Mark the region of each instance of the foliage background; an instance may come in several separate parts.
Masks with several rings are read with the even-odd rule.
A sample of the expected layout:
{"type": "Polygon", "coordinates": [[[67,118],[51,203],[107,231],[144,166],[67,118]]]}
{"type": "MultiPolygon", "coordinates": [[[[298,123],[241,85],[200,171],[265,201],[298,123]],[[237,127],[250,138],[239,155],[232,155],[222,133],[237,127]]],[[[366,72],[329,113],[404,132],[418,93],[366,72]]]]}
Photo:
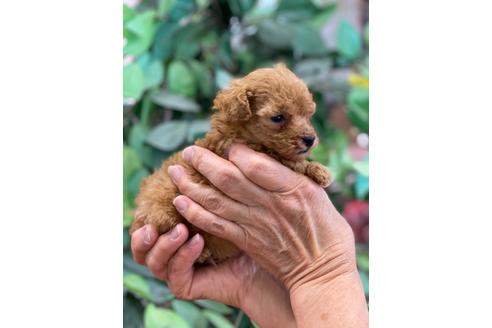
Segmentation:
{"type": "Polygon", "coordinates": [[[368,149],[369,138],[368,117],[369,106],[368,41],[367,5],[366,1],[294,0],[281,1],[269,0],[150,0],[124,5],[123,33],[124,37],[124,131],[124,207],[123,228],[124,288],[124,327],[250,327],[254,324],[239,310],[208,300],[186,301],[176,300],[163,282],[155,280],[146,268],[133,262],[129,247],[128,227],[132,220],[133,202],[141,180],[171,154],[204,135],[208,129],[211,103],[216,92],[227,85],[231,78],[244,75],[259,67],[269,66],[281,60],[306,81],[317,102],[317,111],[314,120],[321,142],[310,157],[328,166],[335,176],[335,183],[327,190],[332,200],[353,228],[357,243],[357,260],[367,299],[369,295],[368,225],[369,221],[368,205],[369,191],[368,149]],[[345,18],[354,16],[352,10],[359,14],[356,20],[345,18]]]}

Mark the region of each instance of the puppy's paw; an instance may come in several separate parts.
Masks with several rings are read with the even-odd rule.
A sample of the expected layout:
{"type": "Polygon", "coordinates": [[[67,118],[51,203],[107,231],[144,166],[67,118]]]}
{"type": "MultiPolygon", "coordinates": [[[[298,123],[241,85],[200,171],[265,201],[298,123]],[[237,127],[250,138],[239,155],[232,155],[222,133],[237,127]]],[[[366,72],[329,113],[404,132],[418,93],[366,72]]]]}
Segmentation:
{"type": "Polygon", "coordinates": [[[330,171],[324,166],[318,163],[314,162],[310,162],[306,170],[306,175],[319,185],[324,188],[328,187],[332,182],[332,176],[330,171]]]}
{"type": "Polygon", "coordinates": [[[205,246],[200,256],[197,260],[196,262],[203,264],[211,264],[216,265],[216,263],[212,257],[212,253],[210,249],[205,245],[205,246]]]}

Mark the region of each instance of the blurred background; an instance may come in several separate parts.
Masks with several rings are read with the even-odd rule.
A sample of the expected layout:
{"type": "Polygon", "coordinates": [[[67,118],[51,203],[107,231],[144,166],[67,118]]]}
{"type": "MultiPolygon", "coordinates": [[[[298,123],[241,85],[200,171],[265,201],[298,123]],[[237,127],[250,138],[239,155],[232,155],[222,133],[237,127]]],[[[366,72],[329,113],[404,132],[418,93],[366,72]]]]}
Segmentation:
{"type": "Polygon", "coordinates": [[[153,328],[162,327],[191,327],[244,328],[255,326],[241,310],[207,300],[187,301],[177,300],[163,282],[154,279],[146,268],[132,261],[128,228],[133,218],[134,202],[141,180],[171,154],[203,136],[208,129],[212,101],[217,91],[225,87],[231,78],[242,76],[259,67],[267,67],[282,61],[307,83],[316,100],[317,110],[313,121],[321,141],[310,158],[330,167],[336,180],[326,191],[352,227],[357,241],[357,262],[367,298],[369,301],[369,264],[368,251],[369,229],[369,166],[368,162],[369,130],[368,125],[369,103],[368,53],[369,39],[368,16],[368,1],[360,0],[148,0],[141,1],[129,0],[123,4],[124,64],[123,70],[124,86],[123,138],[124,146],[124,215],[123,220],[124,296],[124,326],[153,328]]]}

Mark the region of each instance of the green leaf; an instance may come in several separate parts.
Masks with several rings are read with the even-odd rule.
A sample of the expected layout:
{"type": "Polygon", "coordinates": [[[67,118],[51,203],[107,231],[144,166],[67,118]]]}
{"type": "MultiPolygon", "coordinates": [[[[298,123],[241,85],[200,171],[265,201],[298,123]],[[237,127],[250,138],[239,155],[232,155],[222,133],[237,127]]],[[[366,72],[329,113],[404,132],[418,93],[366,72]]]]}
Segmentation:
{"type": "Polygon", "coordinates": [[[200,112],[200,106],[194,101],[185,97],[178,95],[173,94],[166,91],[161,91],[153,95],[152,100],[155,103],[161,106],[175,110],[186,112],[200,112]]]}
{"type": "Polygon", "coordinates": [[[187,60],[195,57],[200,51],[200,42],[203,34],[207,31],[205,25],[201,23],[195,24],[189,24],[184,27],[180,29],[175,33],[175,38],[180,41],[175,44],[174,58],[180,60],[187,60]]]}
{"type": "Polygon", "coordinates": [[[158,26],[155,36],[154,44],[152,48],[152,54],[154,58],[164,61],[168,60],[172,57],[174,46],[176,42],[175,34],[178,29],[179,31],[179,25],[167,20],[160,23],[158,26]]]}
{"type": "Polygon", "coordinates": [[[127,33],[129,34],[125,34],[126,39],[126,43],[123,50],[124,55],[133,55],[138,56],[146,52],[147,50],[150,46],[152,42],[152,37],[140,37],[130,32],[127,33]]]}
{"type": "Polygon", "coordinates": [[[149,134],[146,140],[147,143],[156,148],[165,151],[171,151],[176,149],[183,144],[186,139],[187,133],[188,123],[185,121],[167,121],[155,127],[149,134]]]}
{"type": "Polygon", "coordinates": [[[368,274],[364,271],[359,271],[360,278],[362,283],[365,294],[367,297],[369,294],[369,279],[368,274]]]}
{"type": "Polygon", "coordinates": [[[146,51],[150,46],[154,38],[155,28],[154,18],[156,13],[152,11],[148,11],[134,17],[126,23],[124,25],[124,35],[127,40],[127,42],[124,48],[124,54],[140,55],[146,51]]]}
{"type": "Polygon", "coordinates": [[[130,247],[131,239],[130,241],[130,236],[128,230],[129,229],[123,228],[123,249],[129,249],[130,247]]]}
{"type": "Polygon", "coordinates": [[[295,65],[294,70],[297,75],[310,87],[314,88],[319,85],[322,84],[329,78],[332,64],[331,60],[328,58],[326,59],[308,59],[300,61],[295,65]]]}
{"type": "Polygon", "coordinates": [[[314,55],[312,56],[322,55],[326,54],[328,50],[325,45],[323,40],[321,38],[319,31],[307,26],[298,25],[294,28],[293,47],[296,54],[301,55],[314,55]]]}
{"type": "Polygon", "coordinates": [[[154,304],[149,304],[146,308],[144,314],[144,324],[145,328],[191,328],[191,326],[175,312],[171,310],[156,307],[154,304]]]}
{"type": "Polygon", "coordinates": [[[163,17],[167,15],[171,10],[175,4],[176,2],[176,0],[159,0],[158,5],[157,12],[157,16],[159,17],[163,17]]]}
{"type": "Polygon", "coordinates": [[[181,20],[185,17],[190,16],[194,13],[195,9],[195,5],[194,0],[176,0],[176,2],[169,14],[170,21],[171,20],[177,22],[181,20]]]}
{"type": "Polygon", "coordinates": [[[135,273],[143,277],[153,279],[154,275],[150,272],[146,266],[138,264],[134,262],[133,257],[129,251],[124,251],[123,254],[123,266],[124,272],[128,272],[135,273]]]}
{"type": "Polygon", "coordinates": [[[129,227],[133,221],[133,211],[134,209],[132,205],[132,202],[129,197],[125,194],[124,193],[123,208],[123,227],[129,227]]]}
{"type": "Polygon", "coordinates": [[[137,35],[143,37],[153,34],[154,22],[155,12],[151,11],[147,11],[138,15],[129,21],[125,26],[125,28],[137,35]]]}
{"type": "Polygon", "coordinates": [[[277,9],[279,5],[280,0],[258,0],[255,5],[250,11],[246,13],[244,17],[244,21],[248,23],[269,17],[273,15],[277,9]]]}
{"type": "Polygon", "coordinates": [[[167,286],[161,281],[153,279],[149,279],[148,281],[153,299],[153,303],[160,304],[173,300],[175,297],[171,292],[167,286]]]}
{"type": "Polygon", "coordinates": [[[151,301],[152,299],[150,288],[146,280],[140,276],[132,273],[124,274],[123,283],[124,287],[135,295],[145,299],[151,301]]]}
{"type": "Polygon", "coordinates": [[[169,66],[168,70],[168,74],[167,78],[169,91],[175,94],[193,98],[196,93],[196,85],[193,74],[187,66],[183,62],[179,61],[173,61],[169,66]]]}
{"type": "Polygon", "coordinates": [[[369,92],[367,88],[353,87],[349,93],[347,98],[348,112],[348,116],[354,125],[359,128],[360,131],[367,133],[369,132],[369,92]]]}
{"type": "Polygon", "coordinates": [[[210,120],[206,119],[204,120],[196,120],[192,121],[188,128],[187,141],[190,143],[197,139],[199,137],[200,137],[210,130],[211,125],[210,124],[210,120]]]}
{"type": "Polygon", "coordinates": [[[364,271],[368,271],[369,269],[369,258],[367,253],[358,252],[357,255],[357,266],[364,271]]]}
{"type": "Polygon", "coordinates": [[[124,4],[123,7],[123,22],[125,23],[129,21],[135,17],[136,15],[136,13],[134,9],[130,7],[126,4],[124,4]]]}
{"type": "Polygon", "coordinates": [[[141,162],[136,152],[128,146],[124,144],[123,149],[123,166],[124,164],[123,171],[124,175],[123,180],[126,184],[128,182],[130,178],[141,166],[141,162]]]}
{"type": "Polygon", "coordinates": [[[337,50],[344,56],[349,59],[355,59],[360,55],[362,48],[361,40],[359,34],[353,25],[346,20],[342,20],[338,26],[336,38],[337,42],[337,50]]]}
{"type": "Polygon", "coordinates": [[[145,163],[151,155],[151,148],[144,144],[148,133],[148,129],[140,123],[134,125],[130,130],[129,137],[129,144],[131,148],[135,151],[141,160],[145,163]]]}
{"type": "Polygon", "coordinates": [[[364,31],[364,35],[363,33],[365,43],[368,45],[369,45],[369,25],[368,22],[365,26],[364,31]]]}
{"type": "Polygon", "coordinates": [[[123,72],[123,93],[124,97],[139,99],[142,95],[145,88],[145,81],[143,72],[140,66],[136,63],[132,63],[124,67],[123,72]]]}
{"type": "Polygon", "coordinates": [[[291,26],[287,24],[283,24],[276,21],[270,20],[266,20],[258,23],[258,30],[257,35],[261,42],[269,47],[276,49],[287,49],[291,48],[293,31],[291,26]]]}
{"type": "Polygon", "coordinates": [[[130,199],[134,199],[136,196],[140,188],[141,183],[144,178],[148,176],[149,172],[144,168],[141,168],[132,175],[128,182],[126,186],[126,190],[127,194],[130,199]]]}
{"type": "Polygon", "coordinates": [[[144,309],[141,303],[134,297],[130,294],[128,294],[124,297],[123,310],[123,327],[128,328],[138,328],[142,327],[143,323],[143,313],[144,309]]]}
{"type": "Polygon", "coordinates": [[[205,317],[212,323],[214,327],[219,328],[234,328],[234,326],[223,316],[215,312],[208,310],[203,310],[202,312],[205,317]]]}
{"type": "Polygon", "coordinates": [[[322,164],[326,164],[328,162],[329,152],[327,147],[325,143],[320,143],[318,146],[313,149],[310,158],[312,160],[318,162],[322,164]]]}
{"type": "Polygon", "coordinates": [[[360,161],[354,162],[353,167],[360,175],[368,177],[369,175],[369,162],[367,156],[364,160],[360,161]]]}
{"type": "Polygon", "coordinates": [[[336,5],[329,5],[314,17],[308,21],[308,25],[318,30],[324,26],[335,11],[336,9],[336,5]]]}
{"type": "Polygon", "coordinates": [[[163,64],[159,61],[152,58],[150,54],[146,53],[138,58],[137,62],[140,66],[142,70],[144,77],[145,85],[145,89],[147,89],[155,86],[159,86],[162,82],[164,78],[164,68],[163,64]]]}
{"type": "Polygon", "coordinates": [[[366,176],[358,174],[356,178],[355,185],[355,193],[357,198],[360,199],[364,199],[367,194],[368,194],[369,190],[369,180],[368,176],[366,176]]]}
{"type": "Polygon", "coordinates": [[[200,310],[197,306],[190,302],[179,300],[172,300],[171,304],[174,310],[183,318],[188,322],[191,327],[196,328],[207,328],[207,321],[200,310]]]}
{"type": "Polygon", "coordinates": [[[209,6],[210,2],[210,0],[196,0],[196,2],[198,6],[199,9],[203,9],[209,6]]]}
{"type": "Polygon", "coordinates": [[[223,89],[227,87],[232,79],[233,79],[232,75],[228,72],[222,69],[217,69],[215,77],[215,82],[216,84],[219,89],[223,89]]]}
{"type": "Polygon", "coordinates": [[[195,300],[194,302],[207,309],[208,309],[212,310],[221,314],[225,314],[225,315],[233,313],[233,309],[224,304],[209,300],[195,300]]]}
{"type": "Polygon", "coordinates": [[[213,87],[214,87],[212,79],[210,70],[205,65],[200,62],[196,60],[189,61],[189,65],[195,77],[195,80],[198,81],[198,84],[201,94],[206,97],[212,97],[214,92],[213,87]]]}

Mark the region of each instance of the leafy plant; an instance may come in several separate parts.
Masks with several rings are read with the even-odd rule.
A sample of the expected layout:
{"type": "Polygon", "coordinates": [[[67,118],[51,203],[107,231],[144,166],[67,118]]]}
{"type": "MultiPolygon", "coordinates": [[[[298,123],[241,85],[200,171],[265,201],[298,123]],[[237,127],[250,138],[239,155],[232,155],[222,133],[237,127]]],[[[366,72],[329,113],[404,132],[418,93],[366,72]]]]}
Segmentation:
{"type": "MultiPolygon", "coordinates": [[[[346,104],[346,115],[358,132],[368,135],[369,85],[367,64],[368,26],[364,27],[364,34],[346,20],[341,20],[336,31],[336,46],[330,49],[324,41],[321,31],[338,10],[332,1],[280,0],[146,0],[133,7],[123,6],[124,65],[123,69],[124,123],[123,140],[124,174],[123,215],[124,301],[125,327],[250,327],[254,324],[241,311],[209,300],[185,301],[175,299],[164,283],[156,280],[146,268],[135,263],[131,258],[128,228],[133,218],[134,200],[142,180],[175,151],[203,136],[209,128],[210,107],[217,91],[223,88],[235,77],[245,75],[256,68],[268,66],[280,61],[285,63],[308,84],[318,105],[314,120],[321,141],[311,158],[328,166],[334,172],[335,182],[329,192],[337,207],[341,210],[352,200],[368,201],[368,158],[354,158],[350,151],[354,143],[346,132],[339,131],[328,119],[334,104],[346,104]]],[[[368,275],[366,248],[358,246],[358,261],[363,283],[368,275]]]]}

